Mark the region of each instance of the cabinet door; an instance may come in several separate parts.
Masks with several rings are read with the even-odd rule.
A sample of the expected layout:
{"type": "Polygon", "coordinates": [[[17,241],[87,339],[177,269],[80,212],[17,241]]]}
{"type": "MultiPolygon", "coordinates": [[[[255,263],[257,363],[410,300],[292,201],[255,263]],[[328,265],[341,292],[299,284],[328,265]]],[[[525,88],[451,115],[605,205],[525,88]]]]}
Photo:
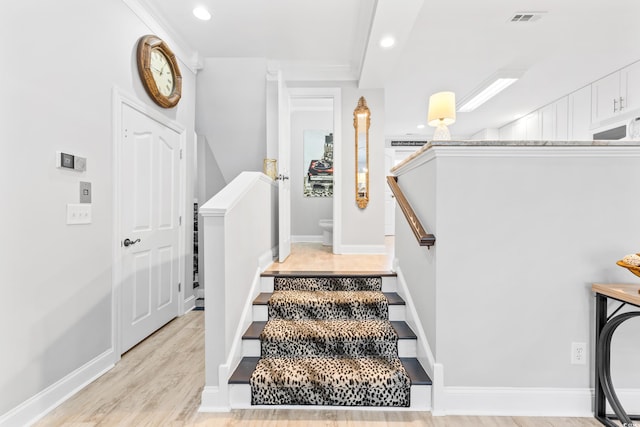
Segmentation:
{"type": "Polygon", "coordinates": [[[555,104],[550,104],[540,109],[541,135],[541,139],[545,141],[551,141],[556,140],[555,108],[555,104]]]}
{"type": "Polygon", "coordinates": [[[591,100],[592,86],[587,86],[575,92],[574,92],[568,96],[568,114],[569,124],[568,128],[569,132],[568,139],[570,140],[585,141],[592,140],[593,136],[590,131],[591,107],[591,100]]]}
{"type": "Polygon", "coordinates": [[[640,108],[640,62],[637,62],[625,68],[621,72],[621,91],[623,112],[631,111],[640,108]]]}
{"type": "Polygon", "coordinates": [[[513,123],[512,134],[512,139],[517,141],[521,141],[526,139],[526,116],[519,119],[513,123]]]}
{"type": "Polygon", "coordinates": [[[525,117],[525,139],[532,141],[539,140],[541,136],[540,122],[539,117],[539,112],[535,111],[525,117]]]}
{"type": "Polygon", "coordinates": [[[554,103],[555,115],[554,114],[555,122],[555,140],[562,141],[568,140],[568,97],[566,96],[562,98],[554,103]]]}
{"type": "Polygon", "coordinates": [[[619,112],[620,82],[620,72],[616,72],[591,84],[592,100],[591,122],[594,124],[612,117],[619,112]]]}

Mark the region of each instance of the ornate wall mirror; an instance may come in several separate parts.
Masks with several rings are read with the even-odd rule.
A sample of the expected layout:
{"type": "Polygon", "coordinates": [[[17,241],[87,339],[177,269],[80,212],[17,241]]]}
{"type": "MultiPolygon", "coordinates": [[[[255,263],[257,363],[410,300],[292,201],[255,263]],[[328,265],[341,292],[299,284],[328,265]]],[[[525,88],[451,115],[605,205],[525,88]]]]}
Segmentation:
{"type": "Polygon", "coordinates": [[[369,151],[369,139],[370,111],[367,105],[364,97],[360,97],[358,104],[354,112],[355,141],[356,191],[356,202],[359,208],[363,209],[367,206],[369,199],[369,161],[368,157],[369,151]]]}

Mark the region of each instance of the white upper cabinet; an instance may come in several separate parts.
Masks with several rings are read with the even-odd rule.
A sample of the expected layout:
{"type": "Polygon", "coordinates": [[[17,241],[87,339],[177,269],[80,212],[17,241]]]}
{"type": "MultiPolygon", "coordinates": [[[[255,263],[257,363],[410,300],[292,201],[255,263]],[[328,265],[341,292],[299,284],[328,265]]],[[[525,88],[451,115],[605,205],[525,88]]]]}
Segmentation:
{"type": "Polygon", "coordinates": [[[616,72],[591,84],[591,98],[592,102],[591,109],[591,122],[596,123],[610,118],[619,113],[621,95],[620,94],[620,72],[616,72]]]}
{"type": "Polygon", "coordinates": [[[568,140],[572,140],[585,141],[594,139],[590,131],[591,119],[591,87],[587,86],[575,92],[568,96],[568,140]]]}
{"type": "Polygon", "coordinates": [[[539,111],[535,111],[525,117],[525,140],[541,140],[541,132],[539,115],[539,111]]]}
{"type": "Polygon", "coordinates": [[[540,118],[541,140],[545,141],[564,140],[568,140],[568,97],[564,97],[559,100],[540,109],[540,118]]]}
{"type": "Polygon", "coordinates": [[[546,141],[561,140],[569,140],[588,141],[593,139],[593,129],[606,125],[609,119],[614,122],[628,119],[635,114],[640,115],[640,60],[626,67],[572,93],[522,118],[507,124],[499,129],[499,137],[503,140],[542,140],[546,141]]]}
{"type": "Polygon", "coordinates": [[[553,104],[555,108],[555,140],[563,141],[569,139],[568,132],[568,117],[569,113],[568,106],[568,96],[565,96],[553,104]]]}
{"type": "Polygon", "coordinates": [[[640,61],[597,81],[592,84],[592,109],[591,118],[592,124],[597,124],[602,121],[612,118],[619,114],[635,110],[640,108],[640,61]]]}
{"type": "Polygon", "coordinates": [[[640,62],[637,62],[621,70],[621,85],[623,92],[622,111],[627,112],[640,109],[640,62]]]}

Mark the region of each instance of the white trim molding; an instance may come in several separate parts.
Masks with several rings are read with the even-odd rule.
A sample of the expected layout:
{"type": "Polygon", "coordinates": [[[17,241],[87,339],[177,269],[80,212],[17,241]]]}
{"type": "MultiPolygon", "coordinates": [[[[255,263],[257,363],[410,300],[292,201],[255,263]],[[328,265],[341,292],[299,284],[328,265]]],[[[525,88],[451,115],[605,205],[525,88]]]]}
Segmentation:
{"type": "Polygon", "coordinates": [[[21,426],[31,425],[99,377],[110,370],[115,365],[116,358],[112,347],[87,363],[64,377],[0,417],[0,427],[21,426]]]}
{"type": "MultiPolygon", "coordinates": [[[[535,388],[513,387],[443,387],[444,395],[442,400],[444,411],[439,410],[433,415],[466,415],[489,416],[537,416],[560,417],[593,417],[593,402],[594,396],[593,389],[587,388],[535,388]]],[[[620,389],[617,393],[627,413],[640,413],[640,389],[620,389]]]]}
{"type": "Polygon", "coordinates": [[[196,74],[201,67],[201,59],[199,53],[188,45],[168,23],[161,19],[159,15],[156,11],[152,10],[152,6],[146,2],[138,0],[122,0],[149,30],[163,39],[169,45],[176,56],[192,73],[196,74]]]}

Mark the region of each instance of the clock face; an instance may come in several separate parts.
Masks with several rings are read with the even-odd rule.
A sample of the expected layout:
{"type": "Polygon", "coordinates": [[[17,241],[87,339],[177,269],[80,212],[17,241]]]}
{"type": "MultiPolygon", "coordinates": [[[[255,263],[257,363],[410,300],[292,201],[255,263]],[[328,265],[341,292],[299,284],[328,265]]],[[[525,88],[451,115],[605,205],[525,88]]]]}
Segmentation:
{"type": "Polygon", "coordinates": [[[172,93],[174,86],[174,82],[173,71],[168,59],[159,49],[151,49],[150,66],[152,75],[159,92],[163,95],[168,97],[172,93]]]}
{"type": "Polygon", "coordinates": [[[173,53],[164,41],[154,35],[147,35],[140,38],[138,42],[136,59],[139,73],[142,84],[146,92],[155,103],[164,108],[172,108],[176,106],[181,98],[182,92],[182,77],[178,63],[173,53]]]}

